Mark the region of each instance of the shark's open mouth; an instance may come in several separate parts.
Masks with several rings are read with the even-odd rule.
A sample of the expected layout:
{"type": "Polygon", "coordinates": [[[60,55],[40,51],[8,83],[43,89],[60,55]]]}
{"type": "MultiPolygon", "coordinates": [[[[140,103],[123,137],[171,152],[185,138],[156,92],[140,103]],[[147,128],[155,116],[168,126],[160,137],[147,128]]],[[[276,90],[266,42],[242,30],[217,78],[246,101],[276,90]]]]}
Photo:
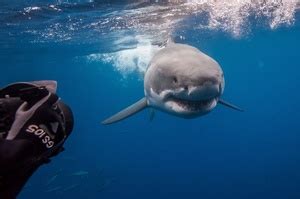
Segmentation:
{"type": "Polygon", "coordinates": [[[177,105],[185,110],[191,111],[193,112],[202,111],[209,108],[214,103],[216,99],[214,98],[202,100],[195,101],[193,100],[188,100],[172,97],[168,100],[172,101],[177,104],[177,105]]]}
{"type": "Polygon", "coordinates": [[[212,110],[217,104],[220,96],[219,90],[209,89],[203,90],[203,88],[188,90],[193,92],[189,92],[184,89],[180,88],[176,90],[172,89],[162,91],[158,94],[151,89],[148,96],[146,94],[148,101],[149,105],[160,109],[173,114],[180,116],[180,117],[191,118],[206,114],[212,110]]]}

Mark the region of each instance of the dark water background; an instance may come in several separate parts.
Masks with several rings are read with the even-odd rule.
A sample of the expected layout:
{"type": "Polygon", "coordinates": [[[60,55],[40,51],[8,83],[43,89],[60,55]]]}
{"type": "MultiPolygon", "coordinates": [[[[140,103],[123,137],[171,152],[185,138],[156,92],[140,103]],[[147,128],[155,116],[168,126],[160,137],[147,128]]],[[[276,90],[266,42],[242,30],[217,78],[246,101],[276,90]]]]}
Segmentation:
{"type": "Polygon", "coordinates": [[[86,55],[118,52],[126,48],[134,48],[137,41],[132,41],[121,47],[113,42],[123,36],[139,34],[132,27],[111,29],[107,27],[86,26],[115,11],[121,12],[127,4],[121,3],[110,4],[78,2],[78,4],[51,2],[28,1],[21,3],[4,0],[1,4],[0,27],[0,45],[1,87],[11,82],[49,79],[58,80],[58,95],[72,107],[76,121],[75,128],[65,147],[66,151],[54,158],[50,164],[42,166],[30,180],[19,197],[24,199],[45,198],[126,198],[130,199],[177,198],[233,199],[248,198],[278,198],[300,199],[300,125],[299,121],[300,115],[300,63],[299,59],[300,33],[299,14],[296,13],[294,25],[282,26],[272,30],[262,25],[257,25],[255,21],[246,25],[251,26],[251,32],[237,37],[225,31],[219,30],[201,30],[192,28],[203,18],[193,15],[189,16],[180,23],[185,24],[184,28],[173,28],[172,34],[185,39],[179,42],[193,45],[217,60],[224,70],[226,83],[224,98],[244,108],[244,113],[235,112],[219,106],[207,116],[191,120],[184,120],[157,111],[153,121],[149,122],[149,112],[146,110],[123,122],[110,126],[101,126],[100,121],[124,107],[136,101],[143,96],[143,83],[140,73],[135,71],[125,76],[110,63],[87,61],[86,55]],[[31,20],[23,9],[33,5],[43,8],[37,12],[29,12],[31,20]],[[88,173],[81,176],[71,175],[80,171],[88,173]],[[50,5],[63,11],[56,13],[50,5]],[[70,23],[74,25],[74,31],[69,30],[70,23]],[[58,28],[53,27],[57,23],[58,28]]]}

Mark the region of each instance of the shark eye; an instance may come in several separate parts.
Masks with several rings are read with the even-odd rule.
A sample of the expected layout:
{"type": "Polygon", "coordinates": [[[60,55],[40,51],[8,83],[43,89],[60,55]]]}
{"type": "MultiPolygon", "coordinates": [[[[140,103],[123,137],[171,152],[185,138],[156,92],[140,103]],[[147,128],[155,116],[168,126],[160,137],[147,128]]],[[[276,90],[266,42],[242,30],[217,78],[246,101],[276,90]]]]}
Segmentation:
{"type": "Polygon", "coordinates": [[[179,82],[178,81],[176,77],[173,77],[173,82],[175,83],[179,82]]]}

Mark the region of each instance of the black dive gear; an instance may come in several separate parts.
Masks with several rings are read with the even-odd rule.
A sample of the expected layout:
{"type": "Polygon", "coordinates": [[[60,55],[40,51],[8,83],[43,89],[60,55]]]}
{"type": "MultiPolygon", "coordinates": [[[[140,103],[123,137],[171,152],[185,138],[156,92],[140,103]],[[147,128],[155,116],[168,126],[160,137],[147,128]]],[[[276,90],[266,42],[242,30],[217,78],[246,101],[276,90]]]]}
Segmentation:
{"type": "Polygon", "coordinates": [[[64,104],[52,90],[43,85],[41,86],[38,82],[28,83],[16,83],[8,86],[0,90],[0,198],[7,199],[15,198],[31,175],[43,164],[49,162],[51,157],[56,155],[63,150],[63,145],[66,139],[71,133],[73,126],[73,117],[72,112],[68,106],[64,104]]]}

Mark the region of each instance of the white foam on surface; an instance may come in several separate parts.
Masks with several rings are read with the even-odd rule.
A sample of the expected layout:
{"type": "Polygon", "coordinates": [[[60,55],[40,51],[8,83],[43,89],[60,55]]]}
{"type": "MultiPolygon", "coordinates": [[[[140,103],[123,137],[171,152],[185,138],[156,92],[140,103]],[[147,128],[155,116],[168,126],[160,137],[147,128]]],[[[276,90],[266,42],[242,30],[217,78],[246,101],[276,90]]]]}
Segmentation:
{"type": "MultiPolygon", "coordinates": [[[[112,64],[114,68],[124,76],[134,72],[140,73],[144,73],[154,53],[160,49],[159,44],[167,40],[170,35],[183,33],[194,29],[193,36],[198,37],[197,32],[201,33],[204,30],[215,31],[219,31],[227,33],[237,39],[242,38],[258,26],[272,30],[284,26],[292,26],[295,22],[295,16],[300,6],[300,0],[168,0],[169,3],[154,3],[148,4],[149,0],[141,0],[146,4],[140,4],[136,2],[118,10],[113,8],[102,10],[103,8],[93,4],[87,4],[84,10],[76,11],[79,7],[74,4],[74,13],[71,5],[62,6],[69,1],[61,0],[62,5],[58,4],[41,7],[34,6],[23,8],[21,12],[25,19],[31,20],[32,18],[36,19],[41,16],[38,27],[33,19],[33,24],[27,23],[20,23],[20,25],[26,24],[22,33],[33,35],[34,41],[38,43],[49,42],[54,42],[58,43],[63,42],[89,44],[99,43],[99,51],[90,53],[92,54],[86,57],[90,61],[99,61],[112,64]],[[51,13],[43,17],[43,11],[51,13]],[[63,16],[63,12],[70,13],[63,16]]],[[[18,24],[10,22],[7,26],[13,26],[10,24],[18,24]]]]}
{"type": "Polygon", "coordinates": [[[41,10],[41,8],[36,6],[32,6],[34,7],[28,7],[24,8],[24,12],[29,13],[33,11],[41,10]]]}
{"type": "Polygon", "coordinates": [[[207,28],[214,29],[221,29],[225,31],[230,32],[235,36],[239,36],[250,28],[249,25],[249,18],[254,17],[256,21],[262,18],[266,18],[269,26],[272,29],[276,28],[282,25],[293,25],[295,18],[295,13],[298,8],[299,0],[229,0],[225,1],[207,0],[190,0],[191,6],[193,7],[202,6],[206,6],[207,10],[209,14],[209,23],[207,28]]]}
{"type": "MultiPolygon", "coordinates": [[[[169,3],[158,3],[162,0],[155,1],[158,2],[149,4],[149,0],[134,1],[134,3],[130,4],[119,10],[117,5],[115,10],[113,3],[111,9],[104,9],[92,3],[86,5],[86,10],[72,13],[71,5],[66,7],[62,6],[69,1],[62,0],[56,5],[49,5],[45,7],[28,7],[23,9],[22,13],[32,19],[31,13],[37,18],[34,13],[39,12],[42,17],[43,22],[39,28],[32,29],[30,26],[24,31],[35,36],[35,42],[57,42],[64,41],[85,42],[92,42],[90,38],[94,41],[98,41],[103,35],[110,40],[118,33],[122,31],[131,31],[135,32],[139,35],[143,35],[153,39],[161,38],[166,39],[165,37],[179,30],[183,30],[187,28],[192,28],[198,30],[219,30],[230,34],[235,38],[240,38],[252,31],[256,24],[273,29],[283,26],[290,26],[294,24],[295,20],[295,15],[300,7],[300,0],[168,0],[169,3]],[[52,11],[63,12],[67,9],[66,12],[71,14],[65,15],[53,13],[53,18],[48,20],[49,15],[43,17],[43,9],[48,12],[52,11]],[[99,38],[94,36],[99,34],[99,38]],[[82,36],[85,40],[81,40],[82,36]]],[[[76,8],[76,4],[72,5],[76,8]]]]}
{"type": "MultiPolygon", "coordinates": [[[[198,28],[219,29],[230,33],[235,37],[239,37],[251,29],[249,23],[250,17],[253,18],[259,22],[262,19],[266,19],[268,26],[272,29],[276,28],[282,25],[292,25],[295,20],[295,14],[300,5],[300,0],[185,0],[169,0],[170,5],[166,6],[154,6],[137,9],[135,15],[143,13],[144,17],[135,18],[133,19],[142,22],[146,19],[155,21],[160,21],[160,27],[176,27],[176,22],[183,20],[188,16],[192,15],[196,16],[201,13],[207,13],[208,19],[208,24],[199,24],[198,28]]],[[[143,26],[141,22],[139,26],[143,26]]]]}
{"type": "MultiPolygon", "coordinates": [[[[111,53],[93,54],[87,56],[87,60],[90,61],[102,62],[112,64],[114,68],[118,71],[125,77],[129,74],[135,72],[141,73],[142,74],[146,71],[148,64],[153,56],[160,48],[160,47],[156,45],[152,45],[149,40],[141,38],[137,38],[138,42],[136,48],[122,50],[115,52],[111,53]]],[[[117,40],[115,43],[118,44],[128,39],[132,39],[128,37],[126,38],[121,38],[122,41],[117,40]]]]}

